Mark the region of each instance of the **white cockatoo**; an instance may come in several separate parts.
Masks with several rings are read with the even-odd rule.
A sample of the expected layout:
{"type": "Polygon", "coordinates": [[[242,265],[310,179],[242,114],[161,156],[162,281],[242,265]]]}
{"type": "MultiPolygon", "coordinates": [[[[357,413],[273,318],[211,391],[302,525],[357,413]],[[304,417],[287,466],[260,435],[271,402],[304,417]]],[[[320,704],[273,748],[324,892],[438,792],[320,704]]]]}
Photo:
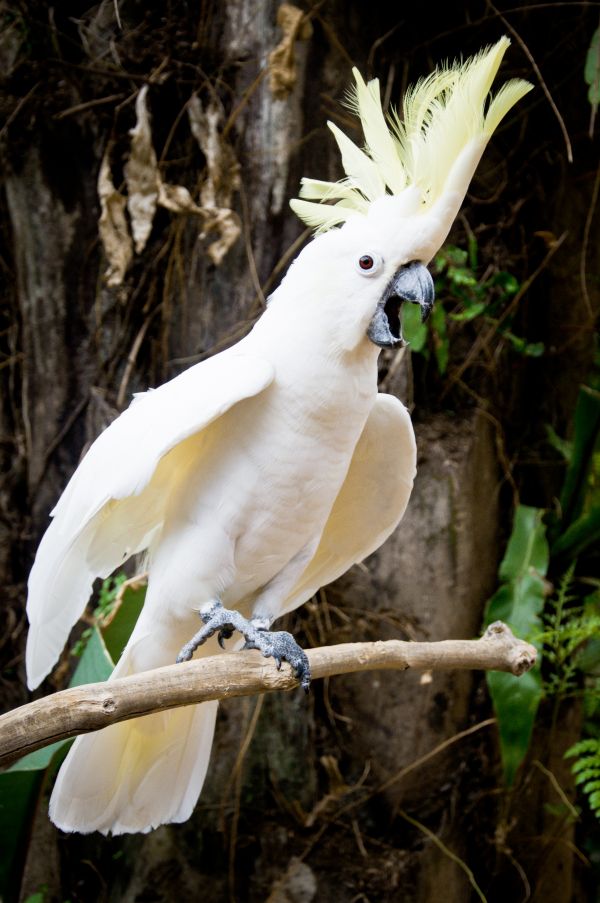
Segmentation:
{"type": "MultiPolygon", "coordinates": [[[[27,609],[30,625],[26,656],[29,687],[34,688],[48,675],[90,596],[95,577],[106,577],[132,555],[146,551],[150,578],[144,608],[112,676],[119,677],[219,650],[215,640],[241,628],[248,646],[290,663],[305,687],[309,680],[307,658],[289,634],[269,632],[272,621],[308,600],[317,590],[374,551],[399,523],[407,504],[415,474],[415,439],[409,415],[400,401],[377,390],[377,359],[381,348],[402,343],[399,308],[403,299],[419,304],[425,317],[433,304],[433,283],[426,266],[447,236],[484,148],[501,119],[532,86],[518,79],[507,82],[492,100],[488,92],[510,41],[505,38],[469,60],[440,68],[405,94],[402,119],[383,114],[377,79],[366,84],[356,70],[352,103],[365,131],[362,150],[332,124],[346,176],[338,184],[306,179],[292,209],[318,232],[293,263],[250,334],[232,348],[192,367],[156,390],[143,394],[95,440],[57,504],[31,571],[27,609]]],[[[77,739],[61,767],[50,803],[51,820],[66,831],[145,832],[163,823],[187,820],[199,796],[209,760],[218,703],[211,702],[126,721],[77,739]]]]}

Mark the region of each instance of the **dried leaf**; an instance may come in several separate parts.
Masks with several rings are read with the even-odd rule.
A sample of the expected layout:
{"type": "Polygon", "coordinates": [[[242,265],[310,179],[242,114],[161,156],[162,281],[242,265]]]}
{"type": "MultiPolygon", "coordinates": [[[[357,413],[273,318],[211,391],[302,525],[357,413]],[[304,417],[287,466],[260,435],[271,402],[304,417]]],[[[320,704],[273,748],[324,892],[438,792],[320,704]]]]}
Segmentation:
{"type": "Polygon", "coordinates": [[[231,207],[233,192],[238,190],[240,185],[240,168],[232,149],[222,137],[219,131],[220,111],[210,103],[205,111],[197,95],[193,95],[188,103],[188,116],[192,133],[206,159],[207,177],[201,189],[201,202],[204,207],[231,207]]]}
{"type": "Polygon", "coordinates": [[[277,17],[277,23],[283,31],[283,36],[279,44],[269,55],[270,85],[272,93],[276,99],[283,100],[287,98],[296,84],[297,74],[294,46],[297,40],[308,40],[312,34],[312,25],[304,16],[304,12],[291,4],[282,3],[278,10],[277,17]]]}
{"type": "Polygon", "coordinates": [[[127,202],[124,196],[118,192],[113,184],[109,160],[112,147],[108,145],[101,163],[97,185],[101,211],[99,222],[99,233],[109,264],[105,274],[106,281],[109,286],[114,287],[121,284],[133,255],[133,247],[125,213],[127,202]]]}
{"type": "Polygon", "coordinates": [[[124,168],[128,199],[115,190],[111,177],[108,152],[103,159],[98,182],[101,209],[100,234],[109,262],[106,277],[110,286],[120,285],[133,255],[133,244],[138,255],[143,250],[150,234],[156,210],[159,205],[174,213],[201,216],[203,220],[201,237],[215,231],[219,236],[209,247],[207,252],[215,265],[219,265],[241,232],[239,218],[231,208],[233,191],[239,188],[239,165],[232,150],[219,133],[220,112],[211,106],[205,112],[197,97],[192,97],[189,107],[190,127],[206,158],[207,176],[201,188],[201,205],[196,204],[186,187],[164,183],[161,179],[153,144],[147,101],[147,86],[143,86],[136,99],[136,125],[131,131],[130,156],[124,168]],[[129,212],[133,243],[125,214],[125,206],[129,212]]]}
{"type": "Polygon", "coordinates": [[[304,827],[312,827],[319,818],[329,809],[333,803],[342,798],[354,788],[346,784],[342,777],[337,760],[332,755],[324,755],[319,759],[326,772],[329,780],[329,791],[316,803],[311,812],[304,817],[304,827]]]}
{"type": "Polygon", "coordinates": [[[159,184],[159,189],[157,201],[159,205],[175,213],[189,213],[205,215],[206,211],[194,202],[187,188],[179,185],[172,185],[161,181],[159,184]]]}
{"type": "Polygon", "coordinates": [[[298,857],[292,857],[284,874],[276,877],[266,903],[312,903],[316,896],[318,887],[315,875],[311,868],[298,857]]]}
{"type": "Polygon", "coordinates": [[[78,18],[72,20],[76,26],[82,46],[88,59],[96,64],[110,53],[115,36],[116,5],[115,0],[102,0],[96,5],[91,5],[89,9],[78,18]]]}
{"type": "Polygon", "coordinates": [[[188,116],[192,133],[196,139],[206,159],[207,176],[201,187],[200,198],[205,220],[201,237],[212,231],[216,231],[219,235],[218,239],[210,245],[207,252],[215,265],[219,265],[227,252],[237,239],[241,230],[239,218],[232,208],[233,193],[240,187],[240,168],[232,149],[223,138],[219,130],[221,113],[215,106],[211,105],[204,109],[197,95],[193,95],[188,104],[188,116]]]}
{"type": "Polygon", "coordinates": [[[159,188],[158,204],[176,213],[189,213],[202,216],[204,221],[200,237],[204,238],[209,232],[216,231],[220,234],[220,238],[209,246],[207,252],[214,264],[218,267],[229,249],[237,239],[242,229],[237,214],[232,210],[228,208],[201,207],[195,204],[188,190],[182,186],[166,184],[161,182],[159,188]]]}
{"type": "Polygon", "coordinates": [[[136,253],[140,253],[145,246],[151,231],[159,194],[160,178],[158,171],[156,155],[153,148],[149,114],[146,101],[148,87],[146,84],[140,91],[136,100],[136,111],[137,121],[135,127],[130,131],[131,139],[131,149],[129,159],[125,165],[124,171],[128,192],[127,206],[129,211],[136,253]]]}
{"type": "Polygon", "coordinates": [[[228,208],[217,208],[206,212],[210,213],[200,237],[202,238],[210,231],[217,231],[220,236],[217,240],[211,243],[207,250],[208,254],[215,266],[219,266],[226,254],[240,235],[241,227],[239,218],[235,212],[228,208]]]}

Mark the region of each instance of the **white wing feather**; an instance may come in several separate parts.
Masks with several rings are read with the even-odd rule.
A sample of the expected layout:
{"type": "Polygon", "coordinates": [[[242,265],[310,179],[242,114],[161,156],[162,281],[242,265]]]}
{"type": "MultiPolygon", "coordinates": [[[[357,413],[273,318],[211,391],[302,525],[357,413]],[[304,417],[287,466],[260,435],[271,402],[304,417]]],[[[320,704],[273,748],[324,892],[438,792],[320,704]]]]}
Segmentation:
{"type": "Polygon", "coordinates": [[[399,400],[392,396],[379,393],[356,447],[349,470],[324,529],[317,551],[283,606],[282,613],[290,611],[307,601],[322,586],[335,580],[351,567],[373,553],[393,531],[401,519],[408,503],[416,473],[416,443],[409,413],[399,400]]]}
{"type": "Polygon", "coordinates": [[[147,547],[155,530],[160,528],[165,500],[157,470],[160,460],[187,438],[201,431],[236,403],[259,393],[271,383],[274,373],[272,365],[265,359],[241,353],[232,349],[193,367],[159,388],[136,397],[130,407],[105,430],[92,446],[74,474],[53,512],[53,520],[42,540],[29,578],[27,612],[30,623],[26,655],[29,687],[34,689],[53,667],[72,627],[80,616],[90,595],[94,578],[107,576],[124,560],[147,547]]]}

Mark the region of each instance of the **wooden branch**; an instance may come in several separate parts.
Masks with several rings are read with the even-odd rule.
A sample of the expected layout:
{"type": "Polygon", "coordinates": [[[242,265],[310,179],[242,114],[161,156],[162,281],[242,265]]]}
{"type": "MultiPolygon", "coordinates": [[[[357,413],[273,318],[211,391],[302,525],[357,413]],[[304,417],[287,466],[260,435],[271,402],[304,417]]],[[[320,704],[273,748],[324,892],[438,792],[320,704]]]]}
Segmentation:
{"type": "MultiPolygon", "coordinates": [[[[172,665],[107,682],[86,685],[65,690],[27,704],[0,717],[0,765],[6,765],[26,754],[56,741],[100,729],[114,723],[171,708],[212,700],[279,690],[291,690],[298,686],[288,665],[278,672],[272,660],[264,659],[254,652],[237,652],[172,665]]],[[[379,669],[456,670],[478,669],[505,671],[518,676],[530,669],[536,661],[536,648],[514,637],[509,628],[501,622],[494,622],[480,639],[425,642],[386,641],[344,644],[307,650],[313,680],[346,673],[379,669]]]]}

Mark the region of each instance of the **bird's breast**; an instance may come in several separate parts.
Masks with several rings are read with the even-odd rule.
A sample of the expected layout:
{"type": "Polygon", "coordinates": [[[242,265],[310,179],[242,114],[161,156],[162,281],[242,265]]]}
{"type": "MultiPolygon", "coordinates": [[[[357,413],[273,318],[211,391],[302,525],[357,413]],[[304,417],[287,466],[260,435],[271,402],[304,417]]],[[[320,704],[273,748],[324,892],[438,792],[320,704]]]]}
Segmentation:
{"type": "Polygon", "coordinates": [[[348,373],[345,379],[331,372],[303,374],[282,372],[264,392],[234,406],[193,441],[185,470],[180,473],[171,503],[168,529],[173,537],[179,532],[188,539],[196,530],[199,550],[207,547],[207,531],[226,538],[231,545],[233,567],[229,590],[225,597],[231,604],[269,582],[298,553],[319,538],[349,467],[352,455],[378,391],[375,378],[361,379],[361,373],[348,373]]]}

